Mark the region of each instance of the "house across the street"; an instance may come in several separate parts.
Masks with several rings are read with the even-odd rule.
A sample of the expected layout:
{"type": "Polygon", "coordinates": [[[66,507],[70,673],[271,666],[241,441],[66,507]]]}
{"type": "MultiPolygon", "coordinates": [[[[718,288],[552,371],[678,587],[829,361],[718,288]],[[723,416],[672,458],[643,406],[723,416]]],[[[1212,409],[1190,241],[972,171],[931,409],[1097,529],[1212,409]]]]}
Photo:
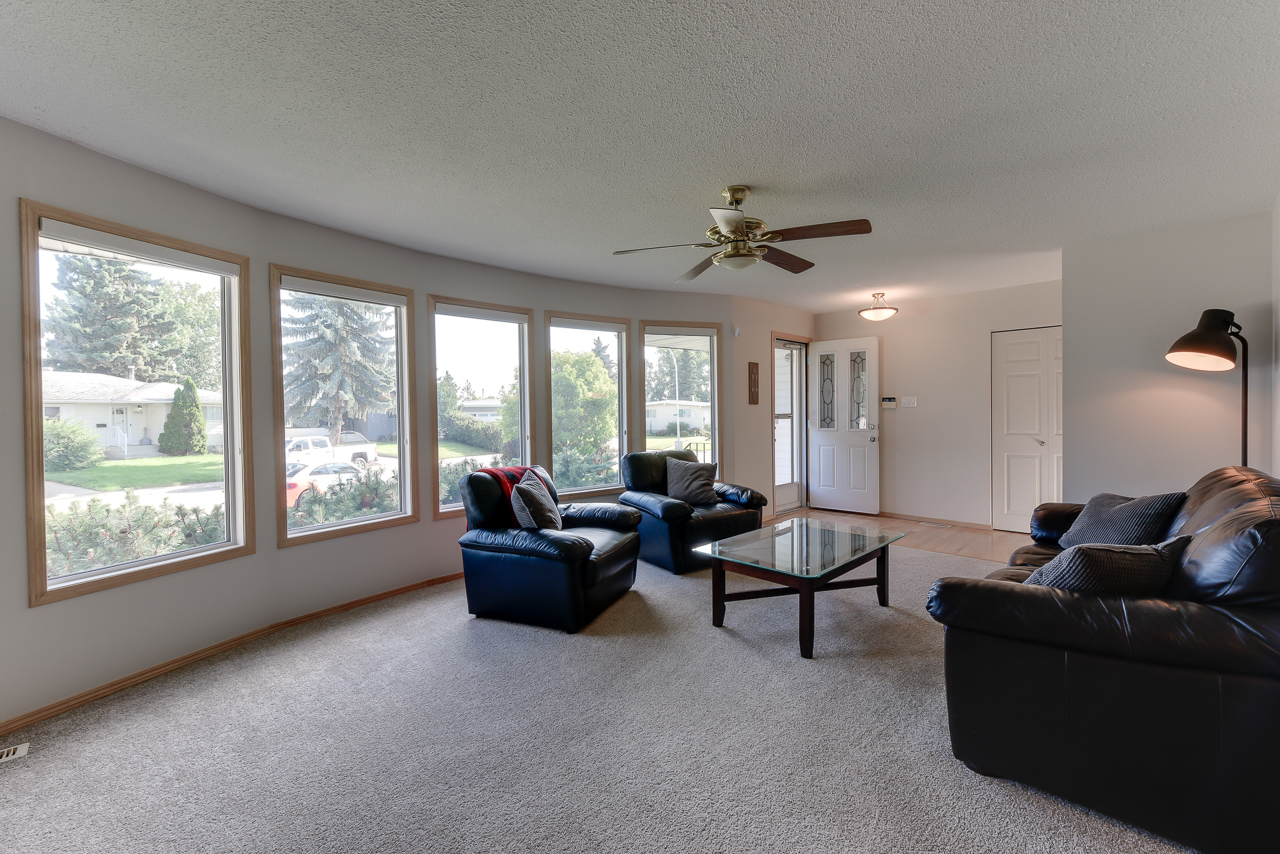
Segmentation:
{"type": "Polygon", "coordinates": [[[501,416],[501,401],[496,398],[482,398],[459,402],[458,409],[463,412],[483,421],[498,421],[501,416]]]}
{"type": "MultiPolygon", "coordinates": [[[[46,370],[42,374],[44,417],[84,423],[95,432],[108,457],[115,458],[158,455],[157,443],[179,384],[162,382],[146,383],[104,374],[46,370]]],[[[197,389],[211,450],[223,445],[223,426],[222,396],[220,392],[197,389]]]]}
{"type": "Polygon", "coordinates": [[[670,424],[678,420],[683,431],[691,428],[708,429],[711,421],[711,404],[706,402],[683,400],[646,401],[646,430],[650,433],[662,431],[670,424]]]}

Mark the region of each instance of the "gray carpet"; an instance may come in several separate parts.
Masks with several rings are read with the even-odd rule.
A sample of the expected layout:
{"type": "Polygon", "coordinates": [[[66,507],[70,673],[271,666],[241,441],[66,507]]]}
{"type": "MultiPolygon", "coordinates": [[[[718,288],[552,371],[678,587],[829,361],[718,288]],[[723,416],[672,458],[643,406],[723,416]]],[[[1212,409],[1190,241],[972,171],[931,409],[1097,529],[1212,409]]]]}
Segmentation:
{"type": "Polygon", "coordinates": [[[928,585],[940,575],[984,575],[993,563],[893,547],[889,609],[878,608],[871,587],[818,595],[814,661],[799,658],[795,598],[729,603],[724,629],[711,627],[709,572],[678,577],[642,563],[636,588],[579,636],[469,617],[461,581],[434,587],[273,635],[19,732],[4,743],[32,742],[30,756],[0,766],[0,850],[8,852],[577,852],[1163,852],[1187,850],[1014,783],[978,777],[951,757],[946,726],[940,628],[922,610],[928,585]]]}

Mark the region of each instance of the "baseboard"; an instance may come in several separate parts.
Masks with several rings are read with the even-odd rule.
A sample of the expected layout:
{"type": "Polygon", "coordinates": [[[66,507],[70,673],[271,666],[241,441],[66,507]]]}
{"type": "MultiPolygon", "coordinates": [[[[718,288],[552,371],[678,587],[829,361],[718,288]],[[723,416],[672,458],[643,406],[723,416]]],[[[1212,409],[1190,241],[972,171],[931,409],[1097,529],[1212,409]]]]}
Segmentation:
{"type": "Polygon", "coordinates": [[[25,727],[177,669],[276,632],[314,620],[424,588],[461,579],[463,573],[454,573],[390,590],[268,625],[162,663],[0,723],[0,737],[25,727]]]}

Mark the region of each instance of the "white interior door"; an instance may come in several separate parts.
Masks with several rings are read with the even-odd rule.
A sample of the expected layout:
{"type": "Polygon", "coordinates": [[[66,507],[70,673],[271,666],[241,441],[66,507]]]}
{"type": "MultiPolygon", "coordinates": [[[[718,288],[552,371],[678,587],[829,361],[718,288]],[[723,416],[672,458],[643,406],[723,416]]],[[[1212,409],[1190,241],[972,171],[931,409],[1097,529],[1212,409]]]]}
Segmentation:
{"type": "Polygon", "coordinates": [[[809,437],[809,502],[811,507],[872,514],[879,514],[879,447],[878,443],[879,397],[878,337],[813,342],[808,348],[809,380],[808,433],[809,437]]]}
{"type": "Polygon", "coordinates": [[[993,528],[1028,533],[1032,512],[1039,503],[1062,500],[1062,330],[1061,326],[992,333],[992,462],[993,528]]]}

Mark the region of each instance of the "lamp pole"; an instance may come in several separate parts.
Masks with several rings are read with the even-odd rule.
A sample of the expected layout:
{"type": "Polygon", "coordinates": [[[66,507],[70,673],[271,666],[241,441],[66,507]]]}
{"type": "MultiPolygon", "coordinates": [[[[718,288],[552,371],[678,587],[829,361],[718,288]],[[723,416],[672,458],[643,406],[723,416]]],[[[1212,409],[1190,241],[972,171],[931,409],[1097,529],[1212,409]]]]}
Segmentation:
{"type": "Polygon", "coordinates": [[[1248,344],[1246,339],[1240,334],[1241,328],[1238,324],[1232,323],[1233,329],[1228,333],[1234,338],[1240,342],[1241,348],[1242,393],[1241,408],[1241,466],[1247,466],[1248,443],[1248,344]]]}

